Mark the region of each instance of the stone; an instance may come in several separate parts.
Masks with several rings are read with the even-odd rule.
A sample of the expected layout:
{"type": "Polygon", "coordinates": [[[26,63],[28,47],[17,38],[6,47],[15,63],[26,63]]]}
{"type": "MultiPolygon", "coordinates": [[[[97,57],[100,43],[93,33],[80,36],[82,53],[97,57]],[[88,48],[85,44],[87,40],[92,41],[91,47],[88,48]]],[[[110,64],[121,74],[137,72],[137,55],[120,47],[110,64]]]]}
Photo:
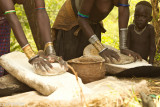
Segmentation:
{"type": "Polygon", "coordinates": [[[9,74],[7,75],[6,75],[2,77],[0,77],[0,97],[12,95],[18,93],[26,92],[29,91],[33,90],[33,89],[24,84],[16,79],[16,78],[9,74]]]}
{"type": "MultiPolygon", "coordinates": [[[[122,60],[118,61],[113,58],[113,62],[112,62],[108,59],[107,63],[110,64],[116,64],[120,65],[127,64],[134,62],[134,58],[132,56],[128,56],[120,53],[120,51],[110,46],[106,45],[103,45],[107,48],[113,50],[116,52],[117,52],[118,56],[119,55],[121,59],[122,60]]],[[[95,56],[102,57],[100,56],[99,55],[98,51],[92,44],[88,44],[90,45],[86,46],[83,52],[83,56],[95,56]]]]}

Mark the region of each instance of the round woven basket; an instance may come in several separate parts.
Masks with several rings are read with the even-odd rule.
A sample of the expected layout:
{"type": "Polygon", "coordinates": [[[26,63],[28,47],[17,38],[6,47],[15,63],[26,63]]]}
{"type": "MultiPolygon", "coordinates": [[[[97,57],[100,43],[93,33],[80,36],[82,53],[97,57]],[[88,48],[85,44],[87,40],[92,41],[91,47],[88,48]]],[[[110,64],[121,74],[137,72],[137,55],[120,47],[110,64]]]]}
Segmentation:
{"type": "MultiPolygon", "coordinates": [[[[80,58],[76,58],[68,61],[69,64],[73,67],[76,72],[77,72],[78,76],[79,77],[81,78],[83,83],[87,83],[98,80],[103,79],[105,76],[105,72],[106,70],[105,65],[104,61],[105,63],[104,59],[97,57],[78,57],[80,58]]],[[[69,72],[71,72],[70,70],[69,72]]]]}

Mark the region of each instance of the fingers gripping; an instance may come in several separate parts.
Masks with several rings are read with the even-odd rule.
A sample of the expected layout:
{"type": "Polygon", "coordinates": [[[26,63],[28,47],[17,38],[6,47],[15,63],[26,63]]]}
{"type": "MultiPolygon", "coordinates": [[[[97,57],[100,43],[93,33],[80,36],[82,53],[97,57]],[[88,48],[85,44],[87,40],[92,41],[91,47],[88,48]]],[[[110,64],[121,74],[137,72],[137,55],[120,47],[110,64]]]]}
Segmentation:
{"type": "Polygon", "coordinates": [[[120,56],[115,52],[113,51],[112,57],[113,56],[118,62],[120,60],[120,56]]]}
{"type": "Polygon", "coordinates": [[[140,55],[139,54],[128,49],[121,49],[121,53],[126,55],[131,56],[134,58],[134,62],[135,61],[139,59],[141,62],[142,60],[142,59],[140,55]]]}
{"type": "Polygon", "coordinates": [[[141,62],[142,60],[142,59],[140,55],[132,51],[129,51],[132,57],[133,56],[134,57],[134,61],[138,60],[138,58],[141,62]]]}
{"type": "Polygon", "coordinates": [[[100,56],[102,56],[106,61],[107,63],[108,57],[111,61],[112,62],[113,62],[113,58],[115,58],[118,62],[120,58],[120,56],[114,51],[109,49],[105,49],[105,50],[100,53],[99,52],[100,56]]]}
{"type": "Polygon", "coordinates": [[[52,70],[52,65],[42,57],[37,57],[39,58],[35,58],[34,61],[33,59],[31,63],[34,67],[34,69],[42,72],[51,72],[52,70]]]}

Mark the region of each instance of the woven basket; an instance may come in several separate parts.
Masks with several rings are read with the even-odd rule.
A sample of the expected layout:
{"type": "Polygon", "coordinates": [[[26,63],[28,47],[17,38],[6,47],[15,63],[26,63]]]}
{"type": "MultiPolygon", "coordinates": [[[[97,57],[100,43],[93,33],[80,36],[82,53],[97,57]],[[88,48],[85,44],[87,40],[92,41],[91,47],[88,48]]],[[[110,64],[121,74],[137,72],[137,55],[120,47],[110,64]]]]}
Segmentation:
{"type": "MultiPolygon", "coordinates": [[[[83,83],[87,83],[98,80],[103,79],[105,77],[105,73],[106,69],[105,66],[104,59],[97,57],[78,57],[80,58],[76,58],[68,61],[69,64],[73,67],[76,72],[77,72],[78,76],[79,77],[81,78],[83,83]]],[[[69,72],[71,72],[70,70],[69,72]]]]}

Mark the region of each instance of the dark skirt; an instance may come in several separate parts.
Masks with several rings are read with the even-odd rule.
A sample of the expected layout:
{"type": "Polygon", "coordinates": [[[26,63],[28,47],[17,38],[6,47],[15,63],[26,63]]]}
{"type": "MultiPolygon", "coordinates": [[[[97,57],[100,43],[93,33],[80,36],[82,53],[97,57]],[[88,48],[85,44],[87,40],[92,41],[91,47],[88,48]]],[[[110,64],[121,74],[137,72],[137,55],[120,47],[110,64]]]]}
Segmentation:
{"type": "MultiPolygon", "coordinates": [[[[80,26],[76,26],[74,27],[70,30],[69,31],[59,30],[57,28],[56,33],[56,40],[54,41],[54,45],[57,56],[62,56],[62,57],[65,61],[75,58],[79,57],[83,55],[83,51],[84,49],[89,43],[87,36],[86,37],[82,31],[81,29],[76,37],[74,34],[74,33],[79,27],[80,26]]],[[[95,24],[91,25],[91,26],[94,32],[98,37],[101,41],[101,25],[99,24],[95,24]]]]}
{"type": "MultiPolygon", "coordinates": [[[[11,29],[8,22],[6,20],[4,23],[0,24],[0,56],[1,56],[10,52],[10,33],[11,29]]],[[[0,66],[0,76],[2,76],[8,73],[0,66]]]]}

